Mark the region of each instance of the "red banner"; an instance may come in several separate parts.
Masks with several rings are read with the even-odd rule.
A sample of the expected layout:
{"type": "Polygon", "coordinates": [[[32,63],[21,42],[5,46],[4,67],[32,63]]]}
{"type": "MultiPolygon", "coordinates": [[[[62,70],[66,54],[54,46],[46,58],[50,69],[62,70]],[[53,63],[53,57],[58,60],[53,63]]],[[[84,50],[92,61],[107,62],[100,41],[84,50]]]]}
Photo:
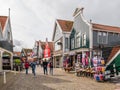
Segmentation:
{"type": "Polygon", "coordinates": [[[44,54],[44,58],[47,58],[51,56],[50,48],[49,47],[48,42],[45,47],[44,54]]]}

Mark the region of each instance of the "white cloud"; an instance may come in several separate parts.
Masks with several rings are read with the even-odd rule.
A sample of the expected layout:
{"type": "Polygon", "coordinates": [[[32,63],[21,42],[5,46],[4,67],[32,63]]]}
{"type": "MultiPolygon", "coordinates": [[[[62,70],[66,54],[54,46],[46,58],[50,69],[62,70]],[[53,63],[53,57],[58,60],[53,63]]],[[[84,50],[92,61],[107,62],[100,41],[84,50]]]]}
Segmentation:
{"type": "Polygon", "coordinates": [[[25,47],[32,48],[35,40],[44,40],[45,42],[45,38],[48,37],[48,40],[51,40],[52,38],[53,31],[54,27],[54,23],[56,18],[64,19],[68,19],[73,20],[73,18],[72,16],[74,11],[78,6],[82,6],[85,8],[84,13],[85,18],[88,20],[92,19],[93,22],[97,23],[113,25],[119,26],[120,25],[120,21],[117,19],[120,18],[120,10],[119,12],[120,1],[118,0],[112,1],[114,0],[28,0],[30,1],[24,0],[1,0],[0,3],[0,15],[8,15],[8,8],[11,8],[11,18],[13,37],[14,39],[19,41],[21,42],[22,40],[22,45],[20,46],[15,43],[16,45],[16,49],[21,47],[25,47]]]}

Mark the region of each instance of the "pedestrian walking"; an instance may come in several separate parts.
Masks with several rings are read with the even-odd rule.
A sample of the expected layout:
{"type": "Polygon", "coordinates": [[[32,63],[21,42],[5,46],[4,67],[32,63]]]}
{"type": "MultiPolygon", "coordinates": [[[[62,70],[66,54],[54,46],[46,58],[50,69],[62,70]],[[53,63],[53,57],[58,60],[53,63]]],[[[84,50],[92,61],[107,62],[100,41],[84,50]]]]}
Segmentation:
{"type": "Polygon", "coordinates": [[[28,74],[29,65],[29,61],[28,63],[27,58],[24,65],[26,70],[26,74],[28,74]]]}
{"type": "Polygon", "coordinates": [[[47,67],[48,63],[46,60],[46,58],[43,62],[43,66],[44,76],[45,74],[48,75],[47,67]]]}
{"type": "Polygon", "coordinates": [[[52,76],[53,74],[53,62],[54,61],[50,60],[49,65],[50,71],[49,72],[52,76]]]}
{"type": "Polygon", "coordinates": [[[36,68],[36,62],[34,61],[32,62],[31,63],[32,73],[33,73],[35,77],[36,75],[36,70],[35,72],[36,68]]]}

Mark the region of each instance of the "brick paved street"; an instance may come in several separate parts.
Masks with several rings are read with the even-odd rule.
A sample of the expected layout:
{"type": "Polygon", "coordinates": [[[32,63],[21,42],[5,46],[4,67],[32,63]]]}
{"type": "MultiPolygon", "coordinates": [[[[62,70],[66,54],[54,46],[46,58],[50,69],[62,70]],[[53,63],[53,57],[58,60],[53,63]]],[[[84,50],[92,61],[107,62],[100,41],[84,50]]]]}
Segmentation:
{"type": "MultiPolygon", "coordinates": [[[[7,76],[7,84],[2,84],[2,82],[0,82],[0,90],[115,90],[115,84],[106,82],[104,83],[100,82],[96,82],[96,81],[90,78],[82,77],[76,77],[74,74],[70,73],[64,72],[64,70],[60,69],[54,69],[54,74],[53,76],[49,75],[43,75],[43,73],[42,68],[38,67],[37,70],[37,75],[35,78],[32,74],[30,69],[30,71],[29,75],[26,75],[24,71],[20,73],[17,73],[17,75],[14,75],[14,73],[9,73],[9,79],[7,76]]],[[[0,81],[2,81],[1,78],[0,81]]]]}

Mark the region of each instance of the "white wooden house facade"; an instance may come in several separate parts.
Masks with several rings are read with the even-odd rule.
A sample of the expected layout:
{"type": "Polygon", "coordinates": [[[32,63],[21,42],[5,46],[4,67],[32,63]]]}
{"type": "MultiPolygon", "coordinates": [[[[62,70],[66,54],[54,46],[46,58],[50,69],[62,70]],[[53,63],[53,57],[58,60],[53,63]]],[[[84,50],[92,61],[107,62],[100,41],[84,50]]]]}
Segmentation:
{"type": "Polygon", "coordinates": [[[57,19],[55,22],[54,30],[53,35],[52,41],[54,42],[54,49],[55,47],[53,55],[54,63],[54,67],[62,67],[63,66],[63,62],[65,55],[66,57],[69,51],[69,39],[70,31],[72,27],[73,23],[72,21],[65,20],[61,20],[57,19]]]}

